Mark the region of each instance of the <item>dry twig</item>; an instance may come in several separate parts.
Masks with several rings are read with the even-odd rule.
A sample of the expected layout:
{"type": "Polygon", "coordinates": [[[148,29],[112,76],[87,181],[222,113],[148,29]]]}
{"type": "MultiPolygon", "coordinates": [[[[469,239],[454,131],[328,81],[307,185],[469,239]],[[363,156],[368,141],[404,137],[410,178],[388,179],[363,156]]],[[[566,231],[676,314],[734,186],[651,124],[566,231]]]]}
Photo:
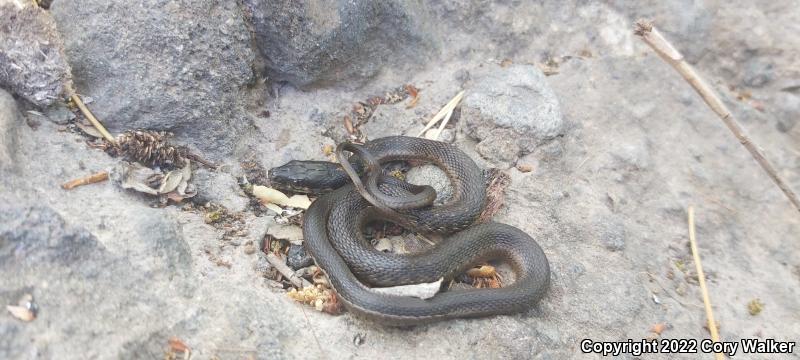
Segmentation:
{"type": "Polygon", "coordinates": [[[106,171],[102,171],[97,173],[84,177],[72,180],[68,182],[61,185],[62,188],[66,190],[70,190],[76,187],[95,183],[107,180],[109,177],[109,173],[106,171]]]}
{"type": "Polygon", "coordinates": [[[301,289],[311,285],[311,283],[304,279],[295,275],[294,271],[286,265],[284,261],[274,254],[270,253],[266,253],[266,258],[271,265],[282,275],[293,284],[296,288],[301,289]]]}
{"type": "MultiPolygon", "coordinates": [[[[705,278],[696,242],[695,234],[694,213],[694,208],[691,206],[688,207],[688,215],[689,237],[691,249],[695,264],[700,288],[702,293],[704,305],[707,317],[708,327],[712,341],[719,342],[719,336],[712,310],[711,304],[707,287],[705,282],[705,278]]],[[[724,360],[724,357],[722,353],[715,353],[716,360],[724,360]]]]}
{"type": "Polygon", "coordinates": [[[774,167],[766,158],[762,151],[745,133],[730,111],[711,88],[685,60],[682,54],[674,48],[670,42],[664,38],[656,28],[649,21],[639,20],[636,24],[635,34],[639,36],[665,61],[670,65],[688,82],[707,104],[720,118],[739,141],[750,153],[763,169],[783,192],[796,209],[800,212],[800,201],[795,193],[778,173],[774,167]]]}

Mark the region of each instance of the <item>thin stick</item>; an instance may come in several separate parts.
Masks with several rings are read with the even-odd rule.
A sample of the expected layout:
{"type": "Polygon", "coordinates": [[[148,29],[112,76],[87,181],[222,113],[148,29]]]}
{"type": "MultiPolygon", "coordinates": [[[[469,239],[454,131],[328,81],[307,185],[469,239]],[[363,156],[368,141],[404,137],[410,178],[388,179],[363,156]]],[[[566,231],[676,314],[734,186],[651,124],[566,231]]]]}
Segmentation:
{"type": "Polygon", "coordinates": [[[271,265],[282,275],[292,283],[296,288],[301,289],[311,285],[311,283],[304,279],[295,275],[294,271],[285,264],[285,262],[272,253],[267,253],[266,258],[271,265]]]}
{"type": "MultiPolygon", "coordinates": [[[[702,295],[708,323],[708,327],[712,341],[717,342],[719,341],[719,336],[712,310],[711,304],[707,287],[705,282],[705,278],[696,242],[694,216],[694,208],[690,205],[688,208],[688,216],[689,236],[691,249],[696,268],[699,283],[702,295]]],[[[715,356],[717,360],[724,360],[723,354],[718,352],[715,356]]]]}
{"type": "Polygon", "coordinates": [[[670,65],[689,83],[705,102],[720,118],[739,141],[750,153],[768,175],[783,192],[796,209],[800,212],[800,200],[795,193],[778,173],[774,167],[766,158],[762,151],[745,133],[730,111],[711,88],[685,60],[682,54],[675,49],[669,41],[665,39],[651,23],[640,19],[636,24],[635,34],[639,36],[665,61],[670,65]]]}
{"type": "Polygon", "coordinates": [[[72,101],[76,104],[83,114],[101,134],[105,139],[115,146],[117,145],[116,140],[96,118],[86,106],[77,94],[73,94],[71,97],[72,101]]]}
{"type": "Polygon", "coordinates": [[[76,187],[95,183],[107,180],[109,177],[109,173],[106,171],[102,171],[97,173],[84,177],[72,180],[68,182],[61,185],[62,188],[66,190],[70,190],[76,187]]]}

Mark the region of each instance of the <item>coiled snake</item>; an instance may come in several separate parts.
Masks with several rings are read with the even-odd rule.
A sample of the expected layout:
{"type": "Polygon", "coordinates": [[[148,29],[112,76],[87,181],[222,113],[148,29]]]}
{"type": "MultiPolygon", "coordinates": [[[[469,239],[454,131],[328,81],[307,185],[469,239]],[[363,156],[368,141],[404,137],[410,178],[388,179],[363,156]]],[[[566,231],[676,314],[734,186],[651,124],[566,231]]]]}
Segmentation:
{"type": "Polygon", "coordinates": [[[350,163],[359,156],[367,162],[384,163],[397,160],[419,160],[433,163],[443,170],[453,185],[453,194],[450,200],[441,206],[413,207],[431,202],[429,188],[411,185],[390,177],[382,178],[381,194],[374,188],[381,171],[367,168],[367,182],[373,186],[355,188],[347,173],[334,163],[294,161],[269,171],[273,187],[302,192],[329,191],[314,201],[304,216],[303,230],[305,247],[326,275],[341,301],[354,313],[390,325],[411,325],[458,317],[473,317],[520,312],[531,308],[545,293],[549,284],[549,264],[541,248],[530,236],[515,227],[493,222],[472,225],[485,206],[486,187],[482,171],[468,156],[454,146],[441,142],[412,137],[394,136],[372,140],[361,147],[350,145],[339,148],[354,151],[350,163]],[[456,290],[441,292],[429,299],[381,294],[369,288],[431,282],[443,278],[447,281],[478,263],[490,260],[502,260],[510,264],[515,276],[514,282],[499,289],[456,290]],[[428,252],[401,255],[377,251],[362,234],[366,223],[376,219],[392,221],[417,232],[451,234],[428,252]],[[388,205],[391,199],[405,206],[388,205]],[[365,197],[377,203],[374,207],[365,197]]]}

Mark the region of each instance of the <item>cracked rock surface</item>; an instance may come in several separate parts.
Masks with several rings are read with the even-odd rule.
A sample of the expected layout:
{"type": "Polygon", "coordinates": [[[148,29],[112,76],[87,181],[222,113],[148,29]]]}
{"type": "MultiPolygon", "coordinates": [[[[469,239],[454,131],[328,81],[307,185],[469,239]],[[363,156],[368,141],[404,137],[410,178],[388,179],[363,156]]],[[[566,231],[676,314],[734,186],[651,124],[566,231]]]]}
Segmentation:
{"type": "MultiPolygon", "coordinates": [[[[654,337],[653,325],[666,324],[661,338],[708,338],[702,302],[687,237],[686,208],[695,206],[698,243],[722,339],[761,338],[795,341],[800,337],[800,217],[762,170],[687,84],[631,33],[634,19],[651,18],[718,91],[751,136],[795,189],[800,188],[800,127],[796,126],[800,88],[800,38],[785,35],[800,22],[800,11],[794,2],[648,1],[629,3],[462,1],[333,2],[338,10],[325,11],[278,0],[263,3],[293,11],[251,17],[249,1],[56,1],[50,10],[63,40],[78,92],[94,99],[89,105],[114,134],[137,126],[175,131],[176,140],[213,160],[218,169],[195,168],[198,199],[166,206],[107,181],[63,191],[63,182],[113,168],[120,160],[88,145],[65,109],[49,108],[42,113],[29,99],[0,94],[0,255],[0,303],[15,304],[23,294],[31,294],[39,308],[35,319],[26,323],[5,312],[0,315],[0,359],[163,358],[173,336],[188,345],[197,359],[414,358],[514,358],[579,359],[581,339],[616,341],[654,337]],[[383,96],[408,83],[420,89],[419,100],[377,105],[370,120],[360,128],[370,138],[396,134],[415,136],[437,111],[462,89],[466,95],[447,126],[448,139],[486,169],[496,167],[510,175],[503,205],[492,220],[519,227],[538,241],[552,265],[551,289],[534,309],[523,314],[456,320],[404,329],[388,328],[344,314],[335,317],[291,300],[261,251],[270,236],[293,229],[242,195],[248,184],[268,185],[264,171],[292,160],[331,160],[324,148],[348,138],[341,121],[356,103],[383,96]],[[373,19],[359,19],[364,14],[393,17],[398,45],[390,33],[371,33],[373,19]],[[425,61],[400,66],[396,59],[419,59],[416,31],[425,30],[425,61]],[[273,52],[259,21],[281,24],[269,41],[284,41],[273,52]],[[758,299],[765,307],[752,316],[747,303],[758,299]]],[[[423,166],[407,176],[446,192],[448,187],[442,173],[423,166]]],[[[293,267],[309,265],[297,247],[290,249],[293,267]]],[[[647,357],[668,360],[667,353],[647,357]]]]}

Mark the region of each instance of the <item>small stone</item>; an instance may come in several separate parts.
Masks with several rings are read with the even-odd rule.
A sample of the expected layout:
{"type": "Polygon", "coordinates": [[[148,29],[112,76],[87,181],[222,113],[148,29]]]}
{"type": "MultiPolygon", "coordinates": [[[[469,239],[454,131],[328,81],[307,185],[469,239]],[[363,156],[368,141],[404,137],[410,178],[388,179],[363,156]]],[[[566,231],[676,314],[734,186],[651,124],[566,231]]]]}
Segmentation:
{"type": "Polygon", "coordinates": [[[43,111],[45,115],[51,122],[61,125],[65,125],[72,120],[76,118],[76,116],[73,112],[68,109],[64,103],[59,102],[54,104],[43,111]]]}
{"type": "Polygon", "coordinates": [[[304,245],[290,245],[289,248],[286,261],[288,266],[292,269],[295,270],[313,265],[314,263],[313,258],[307,254],[303,246],[304,245]]]}
{"type": "Polygon", "coordinates": [[[564,133],[565,127],[558,99],[548,84],[546,77],[535,65],[511,65],[505,68],[494,67],[484,74],[475,77],[473,88],[467,94],[462,103],[462,118],[465,122],[468,135],[478,140],[486,140],[496,129],[506,129],[502,136],[508,136],[507,140],[515,142],[520,150],[525,153],[532,152],[537,145],[564,133]]]}
{"type": "Polygon", "coordinates": [[[774,77],[774,64],[771,63],[762,58],[754,57],[744,65],[744,77],[743,81],[746,86],[757,88],[762,87],[772,81],[774,77]]]}
{"type": "Polygon", "coordinates": [[[800,96],[787,92],[780,92],[776,95],[775,106],[775,110],[777,121],[776,128],[783,133],[788,133],[795,127],[800,119],[797,114],[800,114],[800,96]]]}
{"type": "Polygon", "coordinates": [[[252,241],[250,241],[246,243],[244,247],[244,253],[248,255],[254,254],[256,251],[256,247],[252,241]]]}
{"type": "Polygon", "coordinates": [[[533,165],[527,164],[517,164],[516,168],[521,172],[525,173],[533,171],[533,165]]]}
{"type": "Polygon", "coordinates": [[[441,204],[448,200],[452,196],[453,190],[449,179],[447,176],[441,169],[434,165],[428,164],[412,168],[407,172],[405,181],[417,185],[429,185],[433,187],[437,195],[435,202],[435,204],[441,204]]]}

